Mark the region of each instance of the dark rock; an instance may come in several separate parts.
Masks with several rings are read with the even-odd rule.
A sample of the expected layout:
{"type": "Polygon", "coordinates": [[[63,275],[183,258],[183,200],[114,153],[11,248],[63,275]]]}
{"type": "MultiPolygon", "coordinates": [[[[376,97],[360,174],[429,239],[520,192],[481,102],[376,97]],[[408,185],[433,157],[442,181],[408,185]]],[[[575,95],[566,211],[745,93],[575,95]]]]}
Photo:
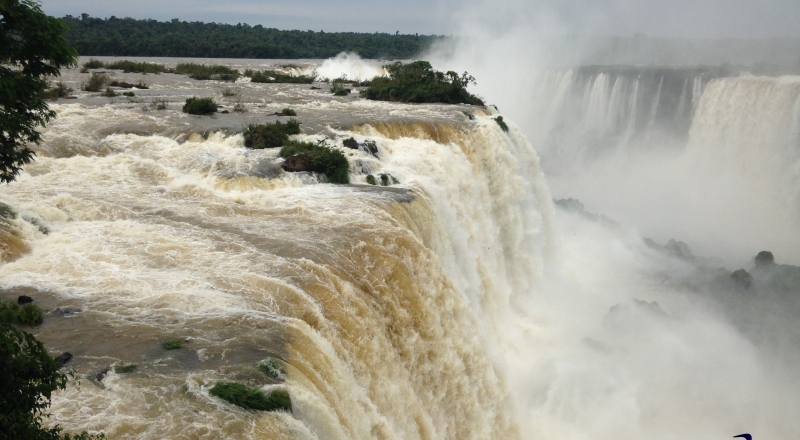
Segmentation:
{"type": "Polygon", "coordinates": [[[314,90],[321,90],[321,88],[319,87],[313,86],[309,89],[314,90]]]}
{"type": "Polygon", "coordinates": [[[287,158],[282,166],[284,170],[291,172],[311,171],[310,155],[306,154],[299,154],[301,155],[292,156],[287,158]]]}
{"type": "Polygon", "coordinates": [[[229,114],[229,111],[228,110],[224,110],[219,113],[223,114],[229,114]]]}
{"type": "Polygon", "coordinates": [[[755,262],[756,266],[767,266],[775,264],[774,256],[771,252],[767,251],[760,251],[755,258],[755,262]]]}
{"type": "Polygon", "coordinates": [[[104,381],[103,380],[108,374],[111,370],[111,369],[110,365],[109,367],[105,367],[105,368],[96,372],[92,373],[88,376],[88,379],[93,380],[100,382],[104,381]]]}
{"type": "Polygon", "coordinates": [[[124,82],[113,81],[110,85],[116,87],[128,89],[135,87],[135,85],[130,83],[124,82]]]}
{"type": "Polygon", "coordinates": [[[57,362],[62,366],[63,366],[73,358],[72,354],[68,352],[66,352],[53,359],[57,362]]]}
{"type": "Polygon", "coordinates": [[[17,215],[16,211],[8,205],[4,203],[0,203],[0,216],[11,220],[16,219],[17,215]]]}
{"type": "Polygon", "coordinates": [[[56,308],[51,314],[58,316],[62,316],[66,317],[74,315],[82,311],[79,309],[75,309],[63,308],[65,309],[60,308],[56,308]]]}
{"type": "Polygon", "coordinates": [[[343,146],[347,148],[354,149],[359,149],[359,145],[361,145],[352,137],[343,141],[343,146]]]}
{"type": "Polygon", "coordinates": [[[740,270],[735,271],[731,274],[731,278],[737,285],[747,289],[751,287],[753,283],[753,279],[752,275],[743,269],[738,269],[740,270]]]}
{"type": "Polygon", "coordinates": [[[18,304],[21,305],[31,303],[34,301],[33,298],[32,298],[28,296],[22,295],[18,297],[18,304]]]}

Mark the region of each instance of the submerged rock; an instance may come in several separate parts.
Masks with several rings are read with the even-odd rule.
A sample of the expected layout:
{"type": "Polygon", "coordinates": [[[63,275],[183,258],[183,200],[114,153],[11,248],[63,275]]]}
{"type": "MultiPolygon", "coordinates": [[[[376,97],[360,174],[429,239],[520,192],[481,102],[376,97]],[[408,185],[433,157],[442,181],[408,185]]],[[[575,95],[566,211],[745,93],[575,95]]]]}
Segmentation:
{"type": "Polygon", "coordinates": [[[28,296],[22,295],[18,297],[18,304],[21,305],[22,305],[34,302],[33,298],[32,298],[28,296]]]}
{"type": "Polygon", "coordinates": [[[73,357],[73,356],[70,352],[66,352],[53,359],[57,362],[62,366],[63,366],[70,361],[73,357]]]}

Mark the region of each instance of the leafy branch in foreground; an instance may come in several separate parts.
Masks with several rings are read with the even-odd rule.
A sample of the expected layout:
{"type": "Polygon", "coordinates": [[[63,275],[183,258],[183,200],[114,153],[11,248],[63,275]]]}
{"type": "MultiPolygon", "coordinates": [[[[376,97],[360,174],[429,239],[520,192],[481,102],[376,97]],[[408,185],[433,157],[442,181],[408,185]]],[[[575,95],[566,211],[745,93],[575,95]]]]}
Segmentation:
{"type": "Polygon", "coordinates": [[[28,146],[40,142],[41,136],[37,129],[57,116],[41,97],[48,86],[46,77],[59,76],[61,68],[75,66],[78,52],[67,44],[66,33],[68,29],[62,21],[44,14],[37,3],[31,0],[2,0],[0,4],[0,182],[6,183],[15,180],[24,165],[31,162],[35,153],[28,146]]]}
{"type": "Polygon", "coordinates": [[[368,88],[361,92],[362,96],[371,100],[394,101],[414,103],[438,103],[484,105],[483,101],[478,97],[467,92],[467,86],[475,83],[475,79],[465,71],[461,76],[454,71],[442,72],[434,70],[428,61],[417,61],[406,64],[398,62],[384,66],[388,70],[389,77],[378,77],[372,80],[368,88]]]}

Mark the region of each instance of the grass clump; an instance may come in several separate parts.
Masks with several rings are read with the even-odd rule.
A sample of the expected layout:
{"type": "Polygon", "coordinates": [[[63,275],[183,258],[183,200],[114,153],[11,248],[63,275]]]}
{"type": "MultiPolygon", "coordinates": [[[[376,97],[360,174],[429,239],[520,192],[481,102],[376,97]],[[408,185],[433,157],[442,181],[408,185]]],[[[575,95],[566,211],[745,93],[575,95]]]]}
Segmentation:
{"type": "Polygon", "coordinates": [[[287,158],[295,156],[301,156],[308,165],[308,170],[319,173],[325,174],[329,182],[333,183],[344,184],[349,183],[349,163],[346,158],[339,150],[328,147],[323,140],[317,143],[289,141],[281,150],[279,154],[282,158],[287,158]]]}
{"type": "Polygon", "coordinates": [[[285,125],[279,121],[273,123],[261,124],[257,125],[253,124],[249,125],[244,132],[245,146],[252,149],[276,148],[281,147],[286,144],[289,140],[288,136],[300,133],[300,123],[294,119],[290,119],[285,125]]]}
{"type": "Polygon", "coordinates": [[[370,174],[366,176],[366,179],[367,183],[371,185],[377,185],[377,183],[374,175],[370,174]]]}
{"type": "Polygon", "coordinates": [[[143,81],[141,80],[139,80],[135,85],[136,88],[141,89],[149,89],[149,85],[143,81]]]}
{"type": "Polygon", "coordinates": [[[504,121],[502,116],[499,116],[495,118],[494,119],[504,132],[508,132],[509,130],[508,126],[507,125],[504,121]]]}
{"type": "Polygon", "coordinates": [[[257,71],[249,69],[244,72],[244,75],[251,78],[251,82],[258,83],[287,83],[306,84],[310,84],[314,82],[315,78],[314,76],[301,75],[297,76],[279,73],[273,70],[257,71]]]}
{"type": "Polygon", "coordinates": [[[0,301],[0,323],[13,324],[28,326],[33,326],[40,325],[43,321],[43,313],[39,307],[31,303],[20,305],[12,301],[0,301]]]}
{"type": "Polygon", "coordinates": [[[467,85],[475,83],[475,79],[465,71],[461,76],[452,71],[445,72],[435,71],[428,61],[418,61],[406,64],[398,62],[384,66],[389,73],[389,77],[377,77],[370,82],[369,87],[361,92],[362,96],[371,100],[394,101],[416,103],[438,103],[484,105],[481,99],[467,92],[467,85]]]}
{"type": "Polygon", "coordinates": [[[161,98],[154,98],[150,103],[149,107],[153,110],[166,110],[167,108],[167,102],[165,99],[161,98]]]}
{"type": "Polygon", "coordinates": [[[114,368],[114,372],[118,374],[128,374],[133,372],[137,369],[137,365],[135,364],[131,364],[129,365],[123,365],[115,366],[114,368]]]}
{"type": "Polygon", "coordinates": [[[104,63],[103,62],[93,58],[90,58],[89,60],[82,65],[82,68],[87,70],[90,69],[99,69],[104,67],[104,63]]]}
{"type": "Polygon", "coordinates": [[[209,80],[234,81],[239,78],[240,74],[238,70],[224,66],[218,65],[207,66],[193,63],[179,63],[174,70],[175,73],[187,75],[191,78],[198,80],[209,80]]]}
{"type": "Polygon", "coordinates": [[[126,60],[121,60],[108,64],[104,64],[107,69],[122,70],[126,73],[148,73],[159,74],[167,70],[164,65],[142,62],[137,62],[126,60]]]}
{"type": "Polygon", "coordinates": [[[102,94],[102,96],[109,97],[115,97],[119,95],[114,91],[114,90],[109,87],[107,87],[105,91],[102,94]]]}
{"type": "Polygon", "coordinates": [[[217,103],[211,98],[204,98],[192,97],[187,99],[182,109],[184,113],[196,115],[208,115],[217,112],[217,103]]]}
{"type": "Polygon", "coordinates": [[[49,99],[54,100],[60,98],[64,98],[68,96],[74,90],[66,86],[61,82],[59,82],[54,86],[47,89],[41,95],[42,99],[49,99]]]}
{"type": "Polygon", "coordinates": [[[278,360],[273,358],[268,358],[261,361],[258,365],[258,369],[265,374],[271,378],[280,380],[285,378],[286,373],[284,365],[278,360]]]}
{"type": "Polygon", "coordinates": [[[222,96],[225,97],[233,97],[237,95],[237,93],[234,89],[230,88],[227,88],[222,91],[222,96]]]}
{"type": "Polygon", "coordinates": [[[110,82],[109,78],[106,74],[98,73],[92,73],[92,75],[88,81],[82,85],[82,90],[90,92],[99,92],[110,82]]]}
{"type": "Polygon", "coordinates": [[[169,340],[167,341],[162,341],[160,345],[166,350],[172,350],[181,349],[183,345],[183,341],[181,340],[169,340]]]}
{"type": "Polygon", "coordinates": [[[281,116],[297,116],[296,111],[290,108],[284,108],[280,113],[281,116]]]}
{"type": "Polygon", "coordinates": [[[216,397],[243,408],[264,411],[282,411],[292,412],[291,399],[287,391],[282,390],[274,390],[268,395],[259,389],[248,387],[244,384],[233,382],[217,382],[209,391],[210,395],[216,397]]]}
{"type": "Polygon", "coordinates": [[[233,111],[236,113],[245,113],[247,110],[247,108],[243,101],[242,101],[241,97],[239,97],[233,107],[233,111]]]}
{"type": "Polygon", "coordinates": [[[135,97],[135,93],[130,91],[125,91],[127,92],[123,92],[122,95],[128,97],[135,97]]]}

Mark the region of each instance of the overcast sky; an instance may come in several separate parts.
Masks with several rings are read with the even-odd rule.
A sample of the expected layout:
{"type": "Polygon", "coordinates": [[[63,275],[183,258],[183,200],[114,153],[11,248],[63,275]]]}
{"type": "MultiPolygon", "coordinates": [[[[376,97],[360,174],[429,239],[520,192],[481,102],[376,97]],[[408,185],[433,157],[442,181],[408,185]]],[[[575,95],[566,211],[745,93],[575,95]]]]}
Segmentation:
{"type": "Polygon", "coordinates": [[[125,0],[42,0],[43,8],[48,14],[56,16],[88,14],[103,18],[111,16],[168,20],[174,18],[189,21],[260,24],[281,29],[340,31],[422,33],[448,34],[469,31],[459,23],[480,21],[501,31],[513,25],[539,27],[548,32],[602,35],[628,35],[639,33],[655,36],[702,38],[800,36],[800,0],[484,0],[346,0],[125,0]]]}

